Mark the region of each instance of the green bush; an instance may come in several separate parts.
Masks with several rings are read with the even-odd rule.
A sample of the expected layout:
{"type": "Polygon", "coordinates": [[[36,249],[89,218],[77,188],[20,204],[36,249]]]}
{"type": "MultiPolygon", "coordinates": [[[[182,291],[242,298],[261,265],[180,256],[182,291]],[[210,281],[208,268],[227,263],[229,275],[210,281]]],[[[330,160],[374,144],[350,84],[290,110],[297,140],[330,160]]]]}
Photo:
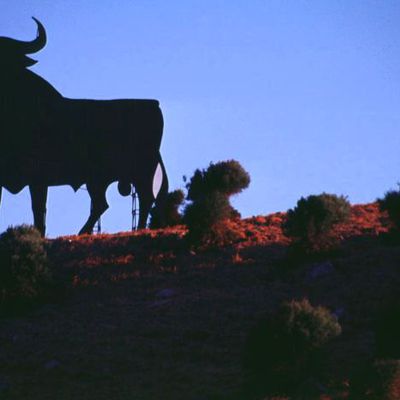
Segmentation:
{"type": "Polygon", "coordinates": [[[0,304],[8,303],[10,301],[30,300],[39,297],[42,293],[43,289],[49,282],[51,278],[50,270],[48,266],[47,255],[44,245],[44,240],[41,236],[40,232],[33,227],[25,225],[8,228],[5,232],[0,235],[0,304]]]}
{"type": "Polygon", "coordinates": [[[185,210],[184,221],[188,228],[189,232],[188,237],[190,241],[195,243],[218,242],[222,240],[224,235],[223,222],[226,220],[237,216],[237,211],[231,206],[227,197],[219,192],[215,192],[201,198],[187,206],[185,210]]]}
{"type": "Polygon", "coordinates": [[[211,163],[207,169],[201,170],[197,169],[187,186],[188,192],[188,200],[195,201],[211,193],[218,192],[229,197],[232,195],[240,193],[244,189],[248,187],[250,183],[250,176],[236,160],[229,160],[227,161],[219,162],[215,164],[211,163]]]}
{"type": "Polygon", "coordinates": [[[318,371],[318,355],[326,344],[341,333],[341,327],[336,317],[323,307],[313,307],[308,300],[284,302],[276,313],[270,316],[260,323],[249,335],[243,358],[243,365],[249,377],[250,386],[261,392],[266,390],[266,394],[288,394],[290,386],[293,390],[303,382],[310,371],[318,371]]]}
{"type": "Polygon", "coordinates": [[[315,307],[310,304],[308,300],[304,299],[300,301],[291,301],[282,305],[276,319],[276,326],[291,344],[293,354],[297,354],[319,348],[324,345],[330,340],[341,333],[341,328],[336,317],[326,308],[319,306],[315,307]]]}
{"type": "Polygon", "coordinates": [[[346,197],[323,193],[319,195],[311,195],[306,198],[301,198],[294,209],[288,210],[283,229],[285,235],[294,239],[295,243],[299,244],[305,249],[312,251],[324,250],[330,247],[334,243],[334,239],[331,235],[332,229],[335,225],[346,221],[350,215],[351,207],[346,197]]]}
{"type": "Polygon", "coordinates": [[[379,207],[381,211],[387,211],[388,215],[396,230],[400,230],[400,190],[387,191],[383,199],[378,199],[379,207]]]}
{"type": "Polygon", "coordinates": [[[228,226],[225,221],[231,219],[240,218],[240,213],[231,206],[229,199],[231,195],[239,193],[249,185],[250,179],[249,175],[237,161],[233,160],[221,162],[214,164],[212,162],[206,170],[201,170],[197,169],[190,181],[186,186],[188,192],[187,199],[192,202],[185,208],[184,215],[184,221],[187,226],[189,231],[188,238],[192,243],[214,243],[223,244],[227,238],[231,241],[233,231],[229,231],[228,226]]]}
{"type": "Polygon", "coordinates": [[[182,216],[179,212],[179,207],[183,204],[185,196],[182,190],[177,190],[168,193],[161,209],[155,206],[151,211],[150,228],[154,229],[178,225],[182,223],[182,216]]]}

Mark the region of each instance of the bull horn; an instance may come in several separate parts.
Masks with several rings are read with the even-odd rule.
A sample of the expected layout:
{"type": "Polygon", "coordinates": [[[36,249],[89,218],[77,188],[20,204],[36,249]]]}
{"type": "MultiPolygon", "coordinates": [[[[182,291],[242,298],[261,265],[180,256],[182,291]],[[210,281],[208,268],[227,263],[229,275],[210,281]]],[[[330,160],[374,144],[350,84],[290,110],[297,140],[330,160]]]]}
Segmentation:
{"type": "Polygon", "coordinates": [[[35,39],[31,41],[23,41],[10,38],[2,37],[0,38],[2,46],[6,46],[6,49],[12,50],[23,54],[29,54],[36,53],[44,47],[46,43],[46,33],[44,28],[40,21],[33,17],[31,18],[36,22],[37,26],[37,35],[35,39]]]}
{"type": "Polygon", "coordinates": [[[45,29],[41,22],[34,17],[32,17],[35,22],[36,22],[37,26],[37,36],[33,41],[27,42],[22,42],[23,50],[24,54],[30,54],[35,53],[42,49],[46,44],[47,38],[45,29]]]}

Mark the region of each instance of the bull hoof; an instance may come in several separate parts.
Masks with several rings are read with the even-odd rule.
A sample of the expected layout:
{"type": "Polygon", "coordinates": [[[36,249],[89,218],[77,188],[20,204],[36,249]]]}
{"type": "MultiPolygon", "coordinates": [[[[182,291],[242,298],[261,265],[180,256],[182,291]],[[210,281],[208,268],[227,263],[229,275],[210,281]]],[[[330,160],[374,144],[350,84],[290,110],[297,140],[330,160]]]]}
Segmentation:
{"type": "Polygon", "coordinates": [[[92,230],[85,228],[87,229],[83,228],[79,231],[78,235],[80,235],[78,236],[86,234],[90,235],[94,232],[92,230]]]}

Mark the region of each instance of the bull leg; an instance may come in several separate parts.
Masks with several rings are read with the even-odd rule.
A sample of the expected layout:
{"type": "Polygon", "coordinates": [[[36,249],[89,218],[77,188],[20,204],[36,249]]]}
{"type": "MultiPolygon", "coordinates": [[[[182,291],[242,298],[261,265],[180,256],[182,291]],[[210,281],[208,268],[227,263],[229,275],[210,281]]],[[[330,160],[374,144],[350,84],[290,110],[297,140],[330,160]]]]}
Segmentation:
{"type": "Polygon", "coordinates": [[[138,229],[142,229],[146,228],[148,216],[155,199],[153,194],[152,187],[152,177],[148,177],[150,178],[144,181],[145,182],[135,184],[139,200],[139,216],[138,229]]]}
{"type": "Polygon", "coordinates": [[[157,156],[159,157],[158,164],[160,165],[162,172],[162,182],[161,187],[157,195],[157,199],[155,199],[153,191],[153,182],[155,178],[155,169],[152,173],[148,172],[145,174],[141,181],[135,184],[139,199],[139,219],[138,228],[141,229],[146,228],[148,216],[150,212],[151,208],[156,200],[156,207],[163,210],[166,197],[168,193],[168,180],[165,168],[160,154],[157,156]]]}
{"type": "Polygon", "coordinates": [[[48,190],[47,186],[39,185],[31,185],[29,187],[31,198],[31,202],[34,219],[34,223],[35,227],[39,230],[42,236],[46,235],[45,234],[46,228],[46,210],[47,194],[48,190]]]}
{"type": "Polygon", "coordinates": [[[91,209],[89,217],[87,221],[80,231],[78,235],[85,234],[92,234],[94,226],[97,221],[101,216],[108,208],[109,206],[106,199],[106,190],[108,185],[103,183],[91,183],[87,185],[87,189],[91,199],[91,209]]]}
{"type": "Polygon", "coordinates": [[[138,228],[140,229],[144,229],[147,225],[147,221],[150,210],[154,201],[154,198],[151,191],[150,192],[144,191],[140,191],[138,188],[139,206],[139,219],[138,228]]]}

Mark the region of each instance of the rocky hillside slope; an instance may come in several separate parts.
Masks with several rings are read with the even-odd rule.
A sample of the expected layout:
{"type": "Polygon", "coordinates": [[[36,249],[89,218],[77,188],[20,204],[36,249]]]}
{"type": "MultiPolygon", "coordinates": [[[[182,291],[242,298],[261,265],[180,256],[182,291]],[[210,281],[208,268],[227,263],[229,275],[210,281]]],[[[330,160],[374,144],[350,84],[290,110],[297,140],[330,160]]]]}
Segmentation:
{"type": "Polygon", "coordinates": [[[268,312],[274,309],[284,300],[308,298],[312,304],[325,306],[337,315],[343,328],[341,337],[332,343],[327,361],[331,371],[324,381],[315,383],[316,399],[348,399],[349,378],[375,351],[373,322],[383,303],[397,300],[400,281],[400,245],[387,240],[388,221],[375,204],[352,206],[351,221],[336,228],[342,244],[336,253],[313,259],[294,261],[288,257],[288,240],[281,232],[283,213],[250,218],[230,223],[237,233],[235,241],[223,247],[195,250],[188,248],[184,238],[185,227],[161,230],[80,237],[63,237],[49,242],[49,254],[58,278],[65,284],[65,292],[55,302],[41,306],[26,314],[0,320],[0,399],[116,399],[238,399],[244,378],[241,368],[242,351],[249,330],[268,312]]]}

